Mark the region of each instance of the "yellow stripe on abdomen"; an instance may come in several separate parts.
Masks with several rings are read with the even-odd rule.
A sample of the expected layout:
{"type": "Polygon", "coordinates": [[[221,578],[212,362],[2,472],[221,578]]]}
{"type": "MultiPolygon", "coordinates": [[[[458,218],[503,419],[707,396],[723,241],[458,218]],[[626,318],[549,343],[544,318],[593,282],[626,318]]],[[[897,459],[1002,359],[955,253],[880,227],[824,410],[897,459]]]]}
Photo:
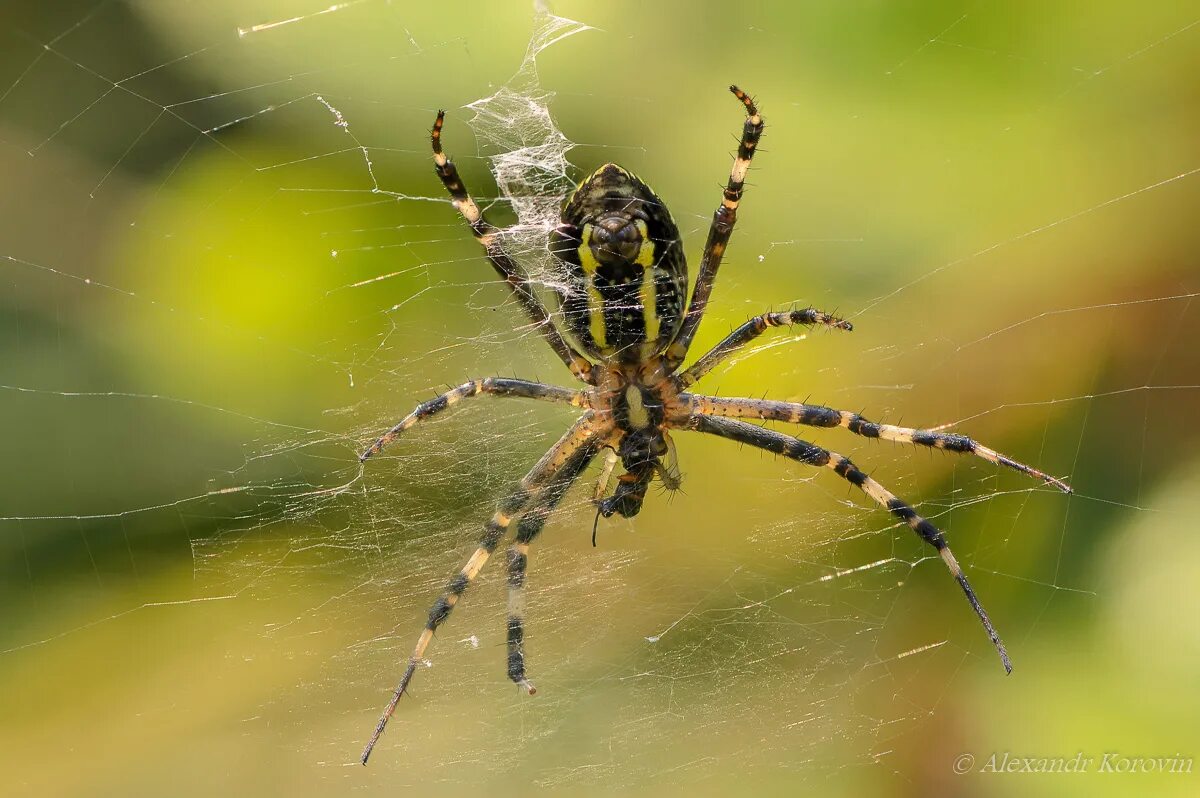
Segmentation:
{"type": "Polygon", "coordinates": [[[645,334],[646,356],[657,350],[657,340],[660,334],[660,321],[657,310],[657,297],[654,267],[655,245],[649,234],[646,222],[638,218],[635,223],[641,235],[642,240],[636,261],[643,269],[642,280],[639,291],[639,300],[642,306],[645,334]]]}
{"type": "Polygon", "coordinates": [[[603,313],[603,298],[595,284],[595,275],[600,266],[591,249],[591,241],[593,226],[590,222],[583,226],[580,245],[577,252],[585,280],[588,300],[589,332],[596,346],[603,349],[607,347],[607,339],[603,313]]]}

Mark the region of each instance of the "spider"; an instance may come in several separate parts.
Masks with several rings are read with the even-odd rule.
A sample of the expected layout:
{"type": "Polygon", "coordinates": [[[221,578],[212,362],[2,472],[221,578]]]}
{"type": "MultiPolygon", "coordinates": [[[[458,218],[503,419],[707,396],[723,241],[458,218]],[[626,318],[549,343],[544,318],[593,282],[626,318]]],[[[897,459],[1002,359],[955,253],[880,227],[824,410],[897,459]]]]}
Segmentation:
{"type": "Polygon", "coordinates": [[[852,323],[813,308],[765,313],[747,321],[685,369],[683,365],[708,304],[719,266],[736,222],[747,172],[764,130],[764,121],[751,97],[733,85],[730,89],[747,113],[732,171],[710,226],[695,285],[685,310],[687,269],[679,231],[665,205],[643,181],[613,162],[603,165],[579,184],[562,209],[560,222],[550,235],[549,247],[565,278],[556,290],[564,324],[574,344],[557,329],[523,269],[501,248],[502,231],[487,221],[440,145],[445,112],[439,111],[430,135],[436,172],[497,273],[506,282],[529,321],[584,388],[575,390],[522,380],[494,377],[469,381],[417,407],[361,455],[363,462],[410,428],[467,398],[484,394],[565,403],[583,409],[583,414],[514,487],[486,524],[477,548],[432,607],[404,673],[360,758],[365,765],[434,635],[516,521],[515,537],[507,550],[507,676],[530,695],[536,691],[526,674],[522,593],[530,547],[573,482],[602,451],[604,462],[593,500],[599,517],[635,517],[655,476],[672,490],[680,485],[670,430],[695,430],[775,453],[808,466],[828,468],[898,518],[937,551],[977,615],[1008,673],[1012,666],[1005,647],[940,530],[842,455],[789,435],[740,420],[746,418],[820,427],[842,427],[859,436],[971,454],[1023,473],[1069,493],[1068,484],[961,435],[877,423],[852,412],[808,404],[745,398],[721,398],[687,392],[694,383],[773,326],[819,325],[850,332],[852,323]],[[606,490],[618,462],[623,469],[610,496],[606,490]]]}

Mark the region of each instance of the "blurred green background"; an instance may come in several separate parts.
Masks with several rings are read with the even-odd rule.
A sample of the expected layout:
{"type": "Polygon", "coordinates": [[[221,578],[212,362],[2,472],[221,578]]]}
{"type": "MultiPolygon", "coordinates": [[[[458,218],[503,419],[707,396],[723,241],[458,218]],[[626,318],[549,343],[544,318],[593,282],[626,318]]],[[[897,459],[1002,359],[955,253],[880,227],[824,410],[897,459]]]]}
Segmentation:
{"type": "Polygon", "coordinates": [[[943,527],[1007,642],[1017,670],[1006,678],[955,585],[918,541],[836,480],[716,441],[679,438],[685,491],[652,499],[637,520],[605,523],[593,550],[588,487],[578,487],[537,548],[530,577],[530,667],[540,695],[520,697],[503,674],[503,576],[490,569],[444,629],[367,770],[354,763],[437,592],[466,556],[494,501],[571,420],[562,408],[483,400],[414,433],[360,473],[355,452],[415,403],[468,376],[515,375],[567,384],[561,365],[527,332],[431,173],[426,134],[436,108],[449,108],[446,143],[478,197],[497,192],[465,104],[495,92],[519,67],[536,21],[528,3],[9,2],[0,13],[0,683],[0,777],[5,795],[390,794],[403,787],[434,794],[571,794],[1197,795],[1196,775],[1099,773],[1099,758],[1200,755],[1198,445],[1200,29],[1194,7],[1172,3],[555,3],[554,12],[595,27],[546,48],[537,65],[578,174],[614,159],[649,179],[679,220],[694,270],[741,120],[725,88],[732,80],[755,92],[769,127],[699,348],[756,312],[801,302],[854,317],[854,334],[765,338],[761,349],[703,383],[710,392],[815,401],[917,426],[946,424],[1074,483],[1068,498],[978,463],[810,429],[807,436],[846,453],[943,527]],[[1004,751],[1016,757],[1096,757],[1088,774],[979,773],[1004,751]]]}

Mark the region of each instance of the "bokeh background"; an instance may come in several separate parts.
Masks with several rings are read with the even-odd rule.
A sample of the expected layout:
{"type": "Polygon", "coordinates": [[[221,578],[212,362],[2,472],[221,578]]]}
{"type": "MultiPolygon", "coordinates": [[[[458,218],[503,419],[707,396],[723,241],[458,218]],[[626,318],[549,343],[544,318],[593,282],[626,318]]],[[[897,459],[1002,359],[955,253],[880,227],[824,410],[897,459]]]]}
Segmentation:
{"type": "Polygon", "coordinates": [[[605,523],[593,550],[588,487],[580,486],[544,536],[530,573],[530,667],[541,694],[520,697],[503,676],[503,577],[491,569],[447,625],[367,770],[355,761],[436,593],[467,554],[494,501],[571,419],[562,408],[483,400],[420,430],[362,471],[355,452],[413,404],[470,375],[509,374],[565,383],[568,375],[526,330],[434,179],[425,148],[433,111],[448,107],[447,144],[478,197],[497,193],[467,104],[496,92],[520,66],[538,22],[526,3],[7,2],[0,18],[0,776],[5,795],[426,794],[571,794],[1196,795],[1196,775],[1099,772],[1101,757],[1197,757],[1200,578],[1198,430],[1200,22],[1188,4],[1154,3],[556,3],[554,12],[594,27],[545,48],[536,64],[578,174],[613,159],[646,176],[672,207],[695,265],[741,119],[725,88],[733,80],[757,94],[769,128],[699,347],[765,308],[808,303],[854,317],[853,335],[778,336],[704,384],[711,392],[824,402],[895,422],[949,425],[1074,483],[1068,498],[982,464],[808,429],[809,437],[847,453],[943,527],[1002,632],[1017,668],[1008,678],[939,561],[839,481],[715,441],[680,438],[685,491],[653,498],[635,521],[605,523]],[[1085,775],[981,774],[990,756],[1094,758],[1085,775]]]}

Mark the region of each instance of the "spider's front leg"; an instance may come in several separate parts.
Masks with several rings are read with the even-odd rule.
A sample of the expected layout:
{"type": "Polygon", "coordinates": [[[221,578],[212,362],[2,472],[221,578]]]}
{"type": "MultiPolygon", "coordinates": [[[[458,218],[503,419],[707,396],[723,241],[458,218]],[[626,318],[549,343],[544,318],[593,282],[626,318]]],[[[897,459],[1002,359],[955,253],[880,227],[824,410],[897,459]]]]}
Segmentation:
{"type": "Polygon", "coordinates": [[[545,307],[535,292],[527,275],[502,248],[500,239],[501,231],[489,222],[466,188],[453,162],[444,153],[440,144],[445,112],[439,110],[431,134],[432,151],[437,175],[450,195],[454,206],[468,223],[475,237],[485,249],[489,262],[508,285],[531,323],[540,333],[555,353],[579,380],[590,384],[592,364],[569,344],[555,328],[545,307]]]}
{"type": "Polygon", "coordinates": [[[990,619],[945,540],[943,533],[906,503],[856,467],[849,459],[805,441],[754,425],[731,419],[694,414],[686,421],[686,428],[722,437],[784,456],[810,466],[827,467],[858,488],[869,497],[902,521],[919,536],[935,549],[961,588],[996,649],[1006,671],[1011,673],[1012,665],[1005,648],[990,619]]]}
{"type": "Polygon", "coordinates": [[[737,212],[743,193],[746,176],[764,129],[764,122],[751,98],[735,85],[729,89],[745,107],[746,113],[741,139],[720,206],[715,211],[702,257],[691,299],[678,334],[668,349],[666,359],[669,370],[674,371],[683,362],[705,312],[720,264],[737,220],[737,212]]]}

